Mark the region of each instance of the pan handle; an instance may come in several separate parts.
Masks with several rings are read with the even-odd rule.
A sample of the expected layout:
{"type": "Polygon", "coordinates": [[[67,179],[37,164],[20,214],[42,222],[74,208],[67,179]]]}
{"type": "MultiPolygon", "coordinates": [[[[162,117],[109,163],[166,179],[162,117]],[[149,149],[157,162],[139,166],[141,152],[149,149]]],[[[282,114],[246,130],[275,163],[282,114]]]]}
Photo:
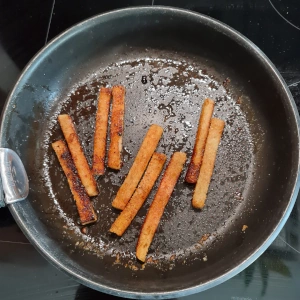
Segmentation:
{"type": "Polygon", "coordinates": [[[24,166],[19,156],[13,150],[6,148],[0,148],[0,208],[10,204],[23,200],[28,196],[29,190],[29,184],[27,174],[25,170],[24,166]]]}

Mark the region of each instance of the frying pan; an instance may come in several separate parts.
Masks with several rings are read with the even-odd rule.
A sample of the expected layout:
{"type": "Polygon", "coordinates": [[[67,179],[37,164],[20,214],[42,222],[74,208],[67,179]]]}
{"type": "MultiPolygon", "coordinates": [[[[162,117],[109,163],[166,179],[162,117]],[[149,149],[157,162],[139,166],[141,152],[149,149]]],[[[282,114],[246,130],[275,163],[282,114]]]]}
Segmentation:
{"type": "Polygon", "coordinates": [[[273,241],[289,216],[299,190],[299,124],[298,113],[289,90],[275,67],[259,49],[243,36],[229,27],[211,18],[191,12],[167,7],[139,7],[115,11],[100,15],[83,22],[62,33],[37,54],[25,69],[8,99],[2,115],[0,138],[1,147],[13,149],[20,157],[28,174],[30,189],[26,200],[8,205],[15,220],[33,245],[53,264],[89,287],[111,294],[134,298],[166,298],[182,296],[208,289],[232,277],[253,262],[273,241]],[[111,207],[112,200],[129,169],[150,124],[156,123],[164,126],[164,133],[157,150],[170,156],[175,151],[184,151],[191,156],[201,106],[206,96],[216,100],[214,115],[225,120],[226,125],[220,146],[206,205],[202,211],[194,210],[191,205],[193,186],[184,183],[185,167],[168,204],[148,254],[147,264],[143,265],[135,259],[135,246],[143,220],[157,188],[157,183],[145,204],[123,237],[118,238],[108,233],[108,229],[119,213],[111,207]],[[64,175],[51,148],[52,142],[63,137],[57,122],[58,113],[69,113],[73,118],[87,158],[91,162],[95,114],[99,87],[123,84],[127,89],[123,157],[124,165],[120,173],[107,169],[105,175],[97,179],[101,194],[92,200],[98,215],[98,222],[83,230],[78,221],[77,211],[64,175]],[[249,227],[242,231],[244,224],[249,227]]]}

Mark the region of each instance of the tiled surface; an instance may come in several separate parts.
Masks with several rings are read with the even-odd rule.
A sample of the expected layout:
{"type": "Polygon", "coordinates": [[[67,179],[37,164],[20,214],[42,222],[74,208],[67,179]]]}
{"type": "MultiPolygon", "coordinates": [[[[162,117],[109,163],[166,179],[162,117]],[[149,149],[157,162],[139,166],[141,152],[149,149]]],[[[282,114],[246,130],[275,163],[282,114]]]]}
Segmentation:
{"type": "MultiPolygon", "coordinates": [[[[298,105],[300,104],[300,20],[299,16],[300,4],[299,0],[197,0],[191,1],[179,0],[103,1],[63,0],[49,1],[21,1],[0,1],[0,109],[21,70],[33,55],[50,39],[72,25],[96,14],[114,9],[136,5],[165,5],[181,7],[203,13],[222,21],[243,33],[267,54],[275,64],[285,79],[298,105]]],[[[90,289],[80,285],[56,269],[41,257],[20,231],[7,209],[0,209],[0,299],[7,300],[39,300],[62,299],[66,300],[81,299],[96,299],[104,296],[90,289]]],[[[300,274],[300,245],[299,236],[300,228],[299,219],[300,199],[299,199],[285,227],[270,248],[253,264],[244,271],[230,280],[214,288],[199,294],[187,297],[186,299],[200,299],[217,300],[221,299],[240,300],[268,299],[273,300],[299,300],[300,288],[299,282],[300,274]]],[[[117,297],[105,296],[108,299],[117,297]]]]}

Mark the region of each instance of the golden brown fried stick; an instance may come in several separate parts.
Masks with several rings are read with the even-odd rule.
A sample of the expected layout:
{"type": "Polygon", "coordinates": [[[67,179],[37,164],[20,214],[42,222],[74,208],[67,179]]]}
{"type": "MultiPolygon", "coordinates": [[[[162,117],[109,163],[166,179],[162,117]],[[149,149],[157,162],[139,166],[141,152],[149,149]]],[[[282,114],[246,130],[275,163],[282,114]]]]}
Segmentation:
{"type": "Polygon", "coordinates": [[[111,94],[111,88],[101,88],[99,93],[98,100],[98,107],[96,117],[94,140],[93,168],[93,175],[103,175],[105,171],[105,160],[106,142],[108,122],[108,117],[110,104],[111,94]]]}
{"type": "Polygon", "coordinates": [[[73,160],[82,183],[86,190],[89,196],[94,196],[98,194],[98,191],[95,179],[94,178],[90,169],[79,140],[78,136],[76,132],[75,127],[70,116],[66,114],[57,116],[62,130],[70,151],[73,160]]]}
{"type": "Polygon", "coordinates": [[[125,89],[122,85],[117,85],[112,88],[112,96],[113,96],[111,117],[110,134],[110,145],[108,153],[108,167],[118,170],[122,168],[122,159],[121,155],[122,149],[122,142],[124,126],[125,97],[125,89]]]}
{"type": "Polygon", "coordinates": [[[202,164],[196,186],[194,192],[192,203],[193,207],[200,209],[204,207],[209,186],[213,172],[216,157],[219,144],[225,124],[224,121],[216,118],[212,118],[211,125],[209,131],[207,140],[202,164]]]}
{"type": "Polygon", "coordinates": [[[150,159],[156,148],[161,137],[164,129],[160,126],[155,124],[151,125],[144,139],[128,174],[120,188],[115,198],[112,203],[112,207],[122,210],[124,209],[130,199],[140,180],[147,166],[150,159]]]}
{"type": "Polygon", "coordinates": [[[172,157],[170,161],[164,174],[159,187],[152,203],[150,207],[141,230],[136,249],[136,255],[139,260],[143,262],[145,261],[147,253],[156,231],[165,208],[168,202],[182,170],[184,164],[186,160],[186,154],[181,152],[175,152],[172,157]]]}
{"type": "Polygon", "coordinates": [[[189,183],[196,183],[198,178],[201,165],[203,157],[204,151],[210,124],[214,108],[214,101],[210,99],[205,99],[202,108],[201,114],[199,120],[198,128],[196,137],[192,156],[188,170],[186,176],[185,181],[189,183]]]}
{"type": "Polygon", "coordinates": [[[142,206],[148,196],[156,181],[160,174],[167,157],[165,154],[159,153],[154,153],[151,159],[143,177],[134,193],[129,202],[121,213],[112,225],[109,231],[117,234],[117,235],[121,236],[125,231],[128,227],[142,206]]]}
{"type": "Polygon", "coordinates": [[[66,176],[72,193],[74,198],[82,225],[84,225],[95,222],[97,220],[97,216],[94,210],[91,202],[88,195],[79,178],[73,161],[70,153],[64,141],[60,140],[59,141],[52,143],[52,147],[57,155],[59,162],[66,176]]]}

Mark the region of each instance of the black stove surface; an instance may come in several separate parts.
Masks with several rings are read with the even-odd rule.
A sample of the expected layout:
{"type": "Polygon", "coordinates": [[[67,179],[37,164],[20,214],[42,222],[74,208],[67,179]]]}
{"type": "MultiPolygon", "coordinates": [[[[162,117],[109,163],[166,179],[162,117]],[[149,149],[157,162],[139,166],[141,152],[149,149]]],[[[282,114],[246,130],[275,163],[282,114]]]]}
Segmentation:
{"type": "MultiPolygon", "coordinates": [[[[294,0],[153,0],[113,0],[109,1],[85,0],[65,1],[67,0],[21,1],[17,0],[7,1],[1,0],[0,5],[0,110],[2,108],[6,98],[22,69],[34,54],[51,39],[65,29],[93,15],[114,9],[136,5],[165,5],[185,8],[211,16],[231,26],[242,33],[262,49],[278,68],[289,87],[300,111],[300,0],[294,0]]],[[[66,300],[81,299],[96,299],[104,295],[81,285],[49,264],[34,248],[23,235],[11,216],[7,208],[2,208],[0,212],[0,299],[7,300],[25,299],[35,300],[62,299],[66,300]]],[[[259,259],[241,273],[221,285],[198,294],[186,297],[186,299],[221,299],[242,300],[267,299],[274,300],[281,299],[292,300],[300,298],[300,199],[299,197],[288,221],[275,241],[259,259]]],[[[111,295],[105,298],[116,298],[111,295]]]]}

